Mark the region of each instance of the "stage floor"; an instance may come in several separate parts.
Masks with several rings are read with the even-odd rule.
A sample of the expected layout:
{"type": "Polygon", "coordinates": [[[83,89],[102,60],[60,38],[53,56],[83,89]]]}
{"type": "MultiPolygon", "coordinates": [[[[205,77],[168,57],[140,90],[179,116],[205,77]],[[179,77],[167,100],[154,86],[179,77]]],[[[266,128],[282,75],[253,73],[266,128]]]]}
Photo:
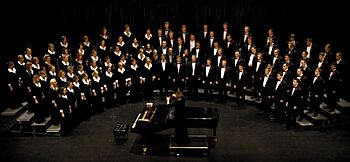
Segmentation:
{"type": "MultiPolygon", "coordinates": [[[[71,135],[66,137],[46,136],[17,136],[7,132],[2,133],[0,141],[0,161],[34,161],[36,162],[47,161],[53,162],[58,161],[109,161],[165,161],[169,162],[174,161],[285,161],[350,161],[350,136],[349,132],[342,132],[338,130],[312,131],[307,131],[287,130],[284,124],[275,123],[271,121],[263,115],[258,113],[256,107],[247,105],[244,107],[236,107],[234,102],[229,101],[225,104],[221,104],[213,102],[187,100],[187,106],[199,106],[214,107],[220,109],[220,116],[216,139],[213,137],[211,129],[193,128],[189,129],[189,134],[203,135],[207,135],[209,152],[208,156],[173,156],[169,155],[169,138],[174,133],[174,129],[166,130],[158,133],[146,143],[142,142],[142,139],[139,134],[129,133],[128,141],[122,145],[116,145],[114,140],[113,129],[116,123],[127,123],[132,124],[135,118],[135,115],[143,109],[144,102],[131,103],[115,107],[93,116],[89,119],[80,123],[73,131],[71,135]],[[142,154],[144,144],[151,144],[146,155],[142,154]]],[[[0,122],[1,130],[7,129],[8,125],[13,123],[11,117],[0,117],[0,122]]]]}

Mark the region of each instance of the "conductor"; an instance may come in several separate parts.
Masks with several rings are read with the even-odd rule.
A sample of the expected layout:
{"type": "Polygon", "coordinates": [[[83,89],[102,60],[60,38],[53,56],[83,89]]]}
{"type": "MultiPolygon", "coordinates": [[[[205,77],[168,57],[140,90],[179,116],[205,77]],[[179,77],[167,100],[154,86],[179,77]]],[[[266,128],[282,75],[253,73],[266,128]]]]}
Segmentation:
{"type": "Polygon", "coordinates": [[[175,142],[178,144],[185,144],[189,142],[188,130],[185,124],[185,100],[183,95],[179,90],[172,95],[173,100],[174,99],[175,117],[175,123],[176,121],[175,128],[175,142]]]}

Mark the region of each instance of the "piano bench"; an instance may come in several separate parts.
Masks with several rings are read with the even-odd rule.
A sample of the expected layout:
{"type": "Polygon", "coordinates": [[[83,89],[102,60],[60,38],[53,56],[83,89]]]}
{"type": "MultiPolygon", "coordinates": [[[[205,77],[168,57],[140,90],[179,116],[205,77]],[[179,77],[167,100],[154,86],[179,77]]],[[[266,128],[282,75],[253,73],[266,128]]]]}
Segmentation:
{"type": "Polygon", "coordinates": [[[114,138],[116,144],[122,144],[128,140],[128,136],[129,124],[125,123],[117,123],[117,124],[114,128],[113,130],[114,138]]]}

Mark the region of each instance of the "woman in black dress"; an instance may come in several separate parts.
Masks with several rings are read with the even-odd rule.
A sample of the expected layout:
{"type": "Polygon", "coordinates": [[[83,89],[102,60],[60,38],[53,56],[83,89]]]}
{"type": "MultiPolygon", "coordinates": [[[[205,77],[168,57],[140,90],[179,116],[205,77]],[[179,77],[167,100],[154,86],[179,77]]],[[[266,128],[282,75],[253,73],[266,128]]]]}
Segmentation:
{"type": "Polygon", "coordinates": [[[187,128],[185,124],[185,118],[186,120],[185,113],[185,100],[183,95],[180,91],[176,91],[172,96],[174,100],[175,116],[175,123],[176,121],[175,130],[175,142],[178,144],[185,144],[189,142],[189,137],[187,128]]]}
{"type": "Polygon", "coordinates": [[[58,104],[61,120],[61,135],[64,136],[69,135],[71,130],[71,119],[72,109],[70,101],[67,94],[67,88],[61,86],[58,99],[58,104]]]}

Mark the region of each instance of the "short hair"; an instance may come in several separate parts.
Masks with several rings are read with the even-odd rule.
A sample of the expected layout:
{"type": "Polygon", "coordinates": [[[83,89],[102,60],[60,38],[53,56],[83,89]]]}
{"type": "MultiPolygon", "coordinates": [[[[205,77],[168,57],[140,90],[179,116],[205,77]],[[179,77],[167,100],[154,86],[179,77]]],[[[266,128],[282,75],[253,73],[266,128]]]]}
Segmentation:
{"type": "Polygon", "coordinates": [[[296,80],[299,85],[301,81],[301,80],[296,77],[292,80],[296,80]]]}
{"type": "Polygon", "coordinates": [[[322,69],[318,67],[314,70],[316,71],[317,69],[321,74],[322,70],[322,69]]]}
{"type": "Polygon", "coordinates": [[[78,80],[76,79],[80,79],[78,75],[74,75],[73,77],[73,81],[78,80]]]}
{"type": "Polygon", "coordinates": [[[8,66],[13,65],[14,65],[14,62],[13,61],[9,61],[7,64],[8,66]]]}
{"type": "Polygon", "coordinates": [[[332,63],[330,64],[334,66],[337,67],[337,63],[336,62],[334,62],[332,63]]]}
{"type": "Polygon", "coordinates": [[[319,55],[324,56],[327,54],[324,52],[320,52],[319,55]]]}
{"type": "Polygon", "coordinates": [[[338,54],[341,58],[343,54],[340,52],[335,53],[338,54]]]}
{"type": "Polygon", "coordinates": [[[50,85],[51,85],[56,82],[57,82],[55,78],[51,78],[50,81],[50,85]]]}

